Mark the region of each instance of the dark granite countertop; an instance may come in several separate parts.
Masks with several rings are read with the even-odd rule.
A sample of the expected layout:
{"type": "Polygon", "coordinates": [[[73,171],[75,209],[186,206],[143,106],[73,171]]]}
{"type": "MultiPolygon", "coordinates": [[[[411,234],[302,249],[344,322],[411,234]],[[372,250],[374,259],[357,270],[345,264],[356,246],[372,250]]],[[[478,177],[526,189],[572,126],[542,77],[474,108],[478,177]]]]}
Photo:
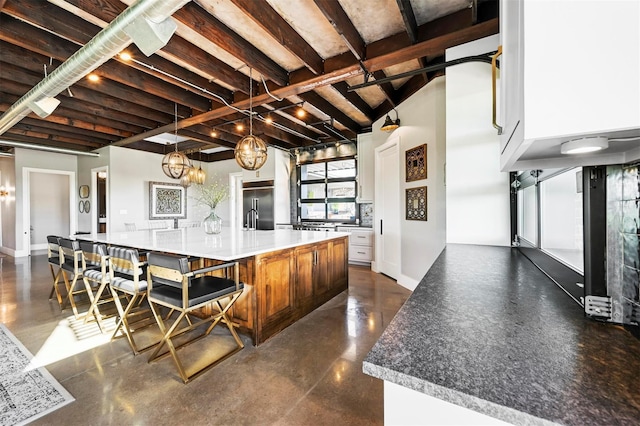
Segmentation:
{"type": "Polygon", "coordinates": [[[363,371],[372,376],[398,384],[514,424],[542,424],[550,422],[572,425],[640,425],[640,341],[622,327],[598,322],[585,318],[582,309],[517,250],[506,247],[463,245],[448,245],[367,356],[363,364],[363,371]]]}

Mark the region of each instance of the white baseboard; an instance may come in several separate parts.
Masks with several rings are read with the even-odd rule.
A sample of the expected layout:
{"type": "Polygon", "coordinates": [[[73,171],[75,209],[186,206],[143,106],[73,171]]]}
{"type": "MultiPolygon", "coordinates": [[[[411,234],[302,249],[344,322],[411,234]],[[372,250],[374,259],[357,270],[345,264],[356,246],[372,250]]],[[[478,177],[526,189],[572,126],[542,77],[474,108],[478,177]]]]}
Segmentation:
{"type": "Polygon", "coordinates": [[[45,250],[48,248],[48,244],[46,243],[42,243],[40,244],[32,244],[30,248],[32,252],[38,250],[45,250]]]}
{"type": "Polygon", "coordinates": [[[420,281],[407,276],[401,274],[397,280],[397,283],[408,289],[412,291],[416,288],[420,281]]]}
{"type": "Polygon", "coordinates": [[[29,256],[29,253],[24,250],[15,250],[10,248],[4,247],[0,247],[0,252],[6,254],[15,258],[29,256]]]}

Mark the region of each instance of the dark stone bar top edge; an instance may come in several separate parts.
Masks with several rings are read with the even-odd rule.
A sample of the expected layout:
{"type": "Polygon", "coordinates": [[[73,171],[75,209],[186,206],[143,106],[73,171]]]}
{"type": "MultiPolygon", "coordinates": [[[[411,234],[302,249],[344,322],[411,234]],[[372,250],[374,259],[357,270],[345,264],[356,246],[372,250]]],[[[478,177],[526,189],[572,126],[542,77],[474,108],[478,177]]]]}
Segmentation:
{"type": "Polygon", "coordinates": [[[364,360],[363,371],[367,374],[485,414],[513,424],[565,424],[569,425],[636,424],[640,423],[640,390],[637,379],[640,368],[640,341],[621,326],[596,322],[585,317],[581,308],[516,249],[505,247],[448,244],[364,360]]]}

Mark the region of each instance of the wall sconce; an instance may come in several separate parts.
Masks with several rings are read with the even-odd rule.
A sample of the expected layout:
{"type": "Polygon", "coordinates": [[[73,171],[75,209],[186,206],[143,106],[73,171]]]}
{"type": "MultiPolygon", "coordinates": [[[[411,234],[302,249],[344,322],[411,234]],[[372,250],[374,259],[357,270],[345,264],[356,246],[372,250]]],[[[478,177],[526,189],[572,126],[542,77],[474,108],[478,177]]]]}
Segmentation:
{"type": "Polygon", "coordinates": [[[390,132],[396,129],[400,126],[400,121],[397,112],[394,107],[393,109],[396,115],[396,119],[392,121],[389,115],[390,114],[387,114],[384,122],[380,129],[381,130],[386,132],[390,132]]]}

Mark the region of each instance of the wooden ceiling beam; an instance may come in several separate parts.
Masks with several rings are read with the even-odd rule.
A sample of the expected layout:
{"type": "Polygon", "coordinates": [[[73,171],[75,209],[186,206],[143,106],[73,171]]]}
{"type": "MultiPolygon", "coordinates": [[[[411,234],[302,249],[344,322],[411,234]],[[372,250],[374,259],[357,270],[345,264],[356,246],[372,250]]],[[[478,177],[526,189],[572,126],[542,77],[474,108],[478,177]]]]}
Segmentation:
{"type": "Polygon", "coordinates": [[[309,103],[335,120],[353,132],[358,133],[361,129],[360,125],[324,98],[313,91],[311,91],[297,95],[307,103],[309,103]]]}
{"type": "Polygon", "coordinates": [[[365,43],[350,19],[338,1],[334,0],[314,0],[315,4],[322,12],[334,28],[343,39],[350,50],[359,62],[366,57],[366,48],[365,43]]]}
{"type": "Polygon", "coordinates": [[[348,91],[349,85],[344,81],[333,84],[332,87],[335,89],[366,117],[370,121],[372,121],[374,112],[373,108],[370,107],[368,103],[361,98],[355,91],[348,91]]]}
{"type": "MultiPolygon", "coordinates": [[[[397,105],[394,99],[395,94],[395,90],[393,86],[390,82],[386,82],[378,84],[378,86],[384,95],[386,100],[394,107],[397,105]]],[[[381,70],[377,70],[372,73],[373,76],[376,80],[386,78],[386,74],[381,70]]]]}
{"type": "Polygon", "coordinates": [[[419,41],[411,46],[405,33],[372,43],[367,46],[367,58],[364,62],[366,68],[370,71],[380,70],[401,63],[424,56],[435,56],[442,55],[447,48],[453,47],[464,43],[495,34],[499,33],[499,22],[497,18],[493,19],[471,26],[470,12],[466,9],[462,11],[433,21],[420,27],[419,32],[419,41]]]}
{"type": "MultiPolygon", "coordinates": [[[[498,33],[499,29],[497,17],[470,27],[464,27],[451,33],[447,32],[447,26],[432,20],[430,30],[431,38],[423,39],[414,45],[409,44],[407,35],[402,32],[401,37],[393,36],[371,44],[367,48],[367,58],[364,62],[367,69],[374,71],[411,60],[422,56],[439,55],[447,48],[498,33]]],[[[353,54],[347,53],[325,60],[325,73],[317,76],[305,68],[290,73],[290,84],[285,87],[268,86],[273,96],[282,98],[300,94],[320,87],[349,79],[364,74],[360,64],[353,61],[353,54]]],[[[233,109],[227,105],[196,116],[179,121],[179,127],[185,127],[223,117],[231,113],[233,109]]],[[[168,125],[135,136],[113,143],[122,146],[171,129],[168,125]]],[[[252,97],[255,106],[273,100],[267,93],[252,97]]],[[[237,108],[248,108],[248,99],[232,104],[237,108]]]]}
{"type": "Polygon", "coordinates": [[[26,117],[19,122],[22,124],[50,129],[57,133],[58,132],[66,132],[77,135],[77,137],[85,137],[90,139],[95,138],[102,140],[106,143],[110,143],[118,138],[112,134],[105,133],[95,130],[90,130],[79,127],[56,123],[55,121],[51,121],[44,119],[38,119],[26,117]]]}
{"type": "Polygon", "coordinates": [[[274,61],[205,10],[195,2],[190,2],[174,13],[173,17],[212,42],[250,67],[256,70],[264,76],[281,86],[288,84],[288,73],[274,61]]]}
{"type": "Polygon", "coordinates": [[[416,43],[418,40],[418,27],[414,12],[410,0],[396,0],[399,10],[404,22],[406,31],[412,44],[416,43]]]}
{"type": "MultiPolygon", "coordinates": [[[[153,109],[174,116],[174,103],[162,98],[134,88],[129,87],[108,79],[104,79],[98,84],[92,83],[86,80],[81,80],[75,83],[72,87],[72,91],[78,86],[120,99],[142,107],[146,107],[153,106],[153,109]]],[[[43,78],[43,64],[49,64],[49,58],[34,52],[27,52],[22,48],[0,40],[0,62],[19,65],[21,69],[27,70],[43,78]]],[[[185,106],[178,105],[178,116],[182,118],[191,116],[191,109],[185,106]]],[[[62,63],[58,60],[54,60],[52,66],[47,67],[49,73],[62,63]]],[[[4,70],[0,67],[0,76],[4,70]]]]}
{"type": "MultiPolygon", "coordinates": [[[[210,100],[189,92],[170,84],[164,82],[154,77],[142,74],[131,68],[114,61],[108,61],[97,69],[95,73],[101,76],[147,92],[205,112],[211,108],[210,100]]],[[[0,28],[0,39],[38,53],[42,55],[64,61],[78,50],[78,45],[11,17],[3,17],[3,24],[0,28]]]]}
{"type": "MultiPolygon", "coordinates": [[[[193,45],[181,37],[174,34],[167,44],[156,54],[165,57],[167,54],[185,62],[229,86],[246,93],[250,92],[248,83],[244,78],[243,74],[239,73],[227,64],[193,45]]],[[[80,9],[93,15],[106,22],[110,22],[126,9],[126,5],[117,0],[66,0],[67,2],[80,9]]]]}
{"type": "Polygon", "coordinates": [[[19,123],[6,132],[9,134],[22,136],[42,140],[48,140],[56,142],[60,142],[70,144],[76,146],[81,146],[88,147],[92,149],[98,148],[102,146],[101,144],[83,139],[72,138],[64,136],[54,135],[45,129],[38,128],[38,130],[30,130],[24,127],[26,126],[19,124],[19,123]]]}
{"type": "MultiPolygon", "coordinates": [[[[49,138],[55,137],[62,138],[67,138],[68,141],[75,140],[87,142],[85,146],[100,147],[109,144],[112,140],[97,137],[95,134],[88,138],[84,137],[83,135],[65,130],[55,129],[55,132],[52,132],[53,128],[50,126],[41,126],[37,119],[29,122],[22,121],[18,123],[13,127],[22,131],[40,133],[49,135],[49,138]]],[[[42,123],[47,123],[43,121],[42,123]]]]}
{"type": "MultiPolygon", "coordinates": [[[[97,148],[88,147],[67,142],[48,138],[49,135],[41,135],[42,137],[35,137],[32,135],[24,135],[22,131],[14,132],[12,128],[3,134],[3,139],[9,141],[23,142],[32,145],[36,150],[38,146],[68,149],[87,152],[94,150],[97,148]]],[[[0,145],[2,145],[2,141],[0,139],[0,145]]]]}
{"type": "MultiPolygon", "coordinates": [[[[81,86],[74,86],[72,92],[74,99],[92,103],[100,106],[164,124],[164,123],[174,120],[173,116],[117,98],[105,95],[81,86]]],[[[28,86],[34,86],[41,81],[41,77],[31,72],[11,64],[0,61],[0,79],[16,82],[28,86]]],[[[58,95],[58,99],[64,102],[64,98],[70,98],[68,91],[63,91],[58,95]]]]}
{"type": "MultiPolygon", "coordinates": [[[[133,125],[143,129],[150,129],[158,126],[158,122],[133,115],[103,106],[68,97],[65,99],[59,99],[63,107],[83,112],[107,119],[115,122],[133,125]]],[[[12,94],[17,96],[21,96],[30,90],[31,86],[18,83],[0,78],[0,83],[4,92],[12,94]]]]}
{"type": "Polygon", "coordinates": [[[153,55],[149,57],[145,55],[133,44],[124,50],[126,50],[132,57],[135,61],[126,61],[118,59],[122,63],[138,70],[154,76],[167,82],[210,99],[214,101],[214,108],[221,103],[221,98],[230,103],[234,100],[232,91],[213,82],[172,62],[157,55],[153,55]]]}
{"type": "Polygon", "coordinates": [[[240,9],[265,31],[271,35],[276,41],[303,62],[308,69],[317,75],[323,73],[323,60],[317,53],[298,32],[294,30],[288,22],[267,3],[258,2],[254,0],[231,0],[232,3],[240,9]]]}

